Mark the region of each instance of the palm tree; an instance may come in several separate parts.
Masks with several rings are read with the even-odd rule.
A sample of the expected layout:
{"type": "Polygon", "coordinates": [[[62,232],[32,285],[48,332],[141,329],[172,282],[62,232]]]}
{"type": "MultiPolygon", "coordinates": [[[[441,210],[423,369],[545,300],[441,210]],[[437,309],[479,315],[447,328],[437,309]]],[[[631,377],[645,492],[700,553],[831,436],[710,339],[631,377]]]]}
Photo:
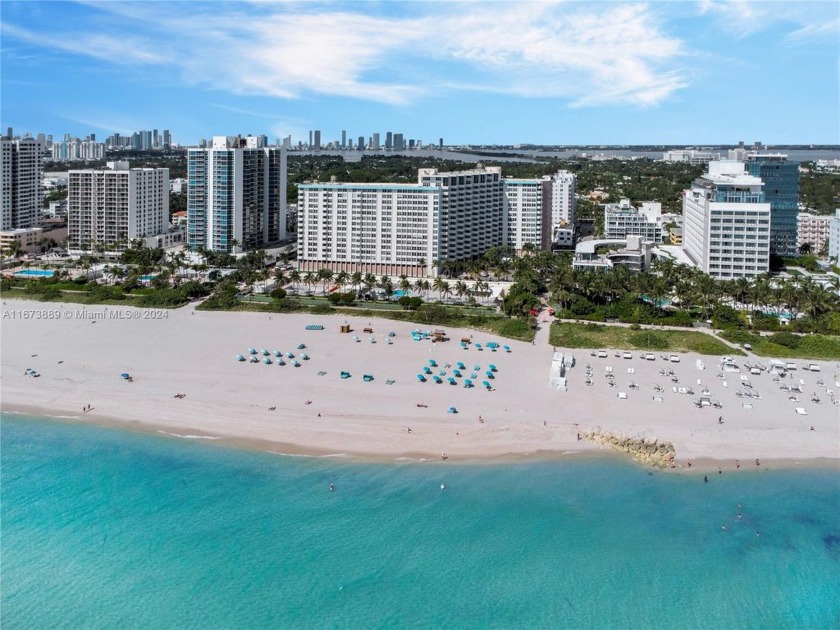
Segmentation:
{"type": "Polygon", "coordinates": [[[408,279],[406,275],[400,275],[399,277],[400,279],[398,284],[399,288],[403,293],[403,295],[407,295],[409,292],[411,287],[411,283],[408,279]]]}
{"type": "Polygon", "coordinates": [[[414,283],[413,288],[419,293],[423,291],[424,289],[424,283],[427,283],[428,281],[421,278],[418,278],[414,283]]]}
{"type": "Polygon", "coordinates": [[[468,292],[469,288],[466,282],[459,280],[455,284],[454,292],[459,298],[463,298],[468,292]]]}
{"type": "Polygon", "coordinates": [[[317,275],[318,279],[323,282],[322,292],[325,296],[327,292],[327,284],[332,280],[333,276],[333,271],[327,268],[323,268],[318,270],[317,275]]]}
{"type": "Polygon", "coordinates": [[[366,273],[363,278],[363,283],[369,292],[377,283],[377,279],[375,275],[371,273],[366,273]]]}
{"type": "Polygon", "coordinates": [[[301,280],[307,285],[308,289],[308,293],[312,293],[312,286],[318,282],[318,276],[316,272],[311,271],[307,271],[301,280]]]}
{"type": "Polygon", "coordinates": [[[358,294],[362,284],[363,284],[363,274],[359,271],[355,271],[352,275],[350,282],[351,286],[355,287],[356,294],[358,294]]]}
{"type": "Polygon", "coordinates": [[[299,284],[301,281],[301,275],[299,269],[293,269],[289,274],[288,278],[290,286],[293,283],[295,290],[296,295],[299,291],[299,284]]]}
{"type": "Polygon", "coordinates": [[[343,292],[344,288],[348,283],[350,276],[346,271],[343,270],[337,273],[334,279],[335,283],[339,288],[339,291],[343,292]]]}
{"type": "Polygon", "coordinates": [[[434,289],[438,291],[439,297],[439,302],[442,298],[443,290],[445,284],[448,290],[448,283],[444,280],[442,276],[438,275],[434,280],[432,285],[434,289]]]}

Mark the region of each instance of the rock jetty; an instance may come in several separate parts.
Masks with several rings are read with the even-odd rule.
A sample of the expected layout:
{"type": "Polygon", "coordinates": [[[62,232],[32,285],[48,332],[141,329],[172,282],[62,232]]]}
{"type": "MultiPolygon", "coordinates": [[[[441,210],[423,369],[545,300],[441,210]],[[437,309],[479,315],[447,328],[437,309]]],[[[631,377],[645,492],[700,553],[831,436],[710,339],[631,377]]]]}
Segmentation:
{"type": "Polygon", "coordinates": [[[601,430],[594,430],[580,433],[581,437],[596,443],[607,445],[617,450],[630,454],[635,459],[645,464],[659,468],[671,468],[675,467],[676,450],[671,442],[659,442],[656,438],[628,437],[601,430]]]}

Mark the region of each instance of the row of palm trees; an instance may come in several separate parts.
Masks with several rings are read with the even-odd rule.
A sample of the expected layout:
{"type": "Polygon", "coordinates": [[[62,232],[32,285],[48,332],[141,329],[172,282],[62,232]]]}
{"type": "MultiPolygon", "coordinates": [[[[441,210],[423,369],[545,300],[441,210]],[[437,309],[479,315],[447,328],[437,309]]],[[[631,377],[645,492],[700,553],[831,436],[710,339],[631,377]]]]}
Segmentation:
{"type": "Polygon", "coordinates": [[[809,277],[796,276],[785,278],[763,275],[753,279],[741,278],[729,280],[717,280],[699,270],[664,259],[656,259],[653,272],[634,273],[621,265],[605,271],[579,270],[560,262],[554,266],[547,281],[548,292],[552,298],[564,308],[578,295],[598,304],[605,304],[628,295],[643,296],[659,307],[668,305],[679,310],[700,309],[705,319],[720,304],[730,305],[738,310],[789,313],[792,319],[802,313],[815,317],[840,308],[837,292],[840,288],[840,282],[835,277],[828,288],[809,277]]]}
{"type": "Polygon", "coordinates": [[[487,298],[490,294],[489,283],[479,280],[471,283],[461,280],[451,282],[439,275],[432,280],[421,278],[411,280],[405,275],[400,275],[396,280],[387,275],[377,276],[371,273],[341,271],[337,272],[324,268],[314,271],[301,272],[295,269],[288,272],[281,268],[277,268],[273,277],[279,287],[291,287],[295,293],[299,293],[301,285],[305,285],[311,293],[314,287],[320,284],[321,294],[326,295],[330,286],[335,286],[339,292],[349,287],[359,293],[363,288],[368,291],[380,288],[389,300],[399,290],[405,295],[421,295],[428,301],[431,291],[436,291],[439,300],[454,297],[471,301],[477,298],[487,298]]]}

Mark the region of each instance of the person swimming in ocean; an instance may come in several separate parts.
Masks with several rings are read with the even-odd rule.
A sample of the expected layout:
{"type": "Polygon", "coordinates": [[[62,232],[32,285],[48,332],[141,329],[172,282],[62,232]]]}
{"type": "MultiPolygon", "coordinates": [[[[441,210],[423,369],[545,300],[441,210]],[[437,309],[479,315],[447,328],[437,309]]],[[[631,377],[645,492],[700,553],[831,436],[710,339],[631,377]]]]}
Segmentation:
{"type": "Polygon", "coordinates": [[[334,491],[334,484],[332,483],[330,483],[329,487],[329,491],[332,492],[334,491]]]}

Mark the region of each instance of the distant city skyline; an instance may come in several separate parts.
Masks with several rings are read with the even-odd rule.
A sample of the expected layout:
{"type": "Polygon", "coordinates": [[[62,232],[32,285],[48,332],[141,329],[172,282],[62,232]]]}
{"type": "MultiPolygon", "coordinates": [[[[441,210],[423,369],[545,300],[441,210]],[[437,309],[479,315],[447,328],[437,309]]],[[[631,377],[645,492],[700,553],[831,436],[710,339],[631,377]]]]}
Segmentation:
{"type": "Polygon", "coordinates": [[[710,145],[759,140],[767,144],[837,144],[840,140],[840,113],[838,73],[840,5],[834,2],[703,2],[608,3],[556,2],[213,3],[191,2],[3,2],[0,125],[18,132],[108,136],[166,124],[175,142],[188,145],[218,134],[266,134],[271,141],[291,135],[293,145],[308,139],[309,130],[321,129],[322,145],[338,140],[394,131],[427,144],[487,144],[616,145],[631,144],[710,145]]]}

